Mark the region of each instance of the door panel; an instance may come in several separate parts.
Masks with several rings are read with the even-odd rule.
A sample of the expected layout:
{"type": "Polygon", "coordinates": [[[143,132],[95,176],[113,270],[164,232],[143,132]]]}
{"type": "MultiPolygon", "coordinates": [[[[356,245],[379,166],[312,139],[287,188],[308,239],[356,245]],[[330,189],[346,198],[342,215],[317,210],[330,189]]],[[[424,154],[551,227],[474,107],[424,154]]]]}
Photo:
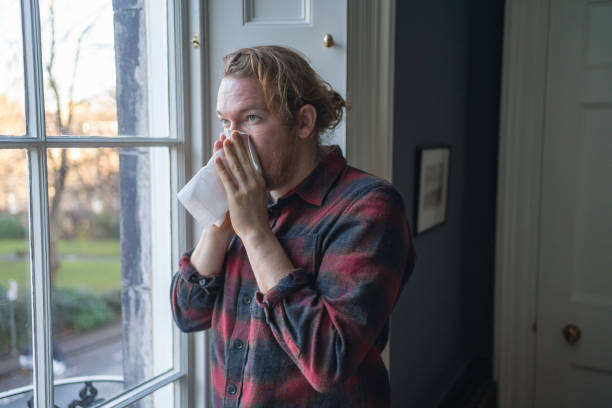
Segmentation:
{"type": "Polygon", "coordinates": [[[544,145],[543,150],[541,223],[540,228],[540,261],[538,295],[538,328],[536,374],[536,407],[612,407],[612,240],[610,236],[612,223],[612,1],[567,0],[551,2],[544,145]],[[563,329],[568,324],[575,324],[582,331],[579,339],[573,346],[564,338],[563,329]]]}

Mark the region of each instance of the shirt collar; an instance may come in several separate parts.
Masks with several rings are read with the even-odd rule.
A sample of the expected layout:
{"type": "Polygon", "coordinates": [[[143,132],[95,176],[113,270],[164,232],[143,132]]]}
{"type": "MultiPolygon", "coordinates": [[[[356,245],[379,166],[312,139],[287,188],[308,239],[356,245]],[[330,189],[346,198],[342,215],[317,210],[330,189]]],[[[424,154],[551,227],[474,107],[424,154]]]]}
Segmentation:
{"type": "Polygon", "coordinates": [[[305,179],[278,200],[283,200],[295,194],[299,195],[303,200],[313,205],[320,206],[323,202],[332,185],[347,164],[338,145],[333,146],[324,147],[324,155],[317,166],[305,179]]]}

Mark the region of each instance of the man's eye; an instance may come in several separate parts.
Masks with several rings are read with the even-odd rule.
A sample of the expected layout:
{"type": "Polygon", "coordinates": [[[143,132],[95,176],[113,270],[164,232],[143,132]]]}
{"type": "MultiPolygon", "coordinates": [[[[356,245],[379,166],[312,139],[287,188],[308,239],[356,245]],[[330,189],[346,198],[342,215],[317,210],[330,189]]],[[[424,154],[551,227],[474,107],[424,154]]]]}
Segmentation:
{"type": "Polygon", "coordinates": [[[252,122],[254,122],[258,120],[259,118],[258,116],[254,115],[248,115],[247,117],[247,121],[252,122]]]}
{"type": "Polygon", "coordinates": [[[224,127],[228,127],[230,125],[229,120],[225,119],[220,119],[220,121],[224,127]]]}

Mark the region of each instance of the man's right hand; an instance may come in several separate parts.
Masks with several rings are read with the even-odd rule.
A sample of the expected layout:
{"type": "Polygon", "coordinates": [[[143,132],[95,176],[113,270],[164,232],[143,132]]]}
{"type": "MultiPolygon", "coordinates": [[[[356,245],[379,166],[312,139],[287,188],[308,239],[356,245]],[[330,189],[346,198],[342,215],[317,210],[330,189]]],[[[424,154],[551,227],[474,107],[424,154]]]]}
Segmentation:
{"type": "MultiPolygon", "coordinates": [[[[223,223],[219,228],[214,223],[211,227],[212,230],[219,234],[219,237],[224,238],[229,238],[230,241],[234,234],[231,222],[229,211],[227,211],[225,219],[223,223]]],[[[215,154],[218,150],[223,150],[223,143],[226,139],[226,135],[223,133],[221,133],[219,140],[216,141],[213,150],[215,154]]]]}
{"type": "MultiPolygon", "coordinates": [[[[223,224],[219,227],[213,224],[210,228],[203,230],[199,241],[191,256],[191,263],[201,276],[211,276],[219,273],[229,244],[234,235],[234,231],[232,227],[230,216],[228,210],[223,224]]],[[[223,143],[226,137],[223,133],[214,145],[214,152],[223,149],[223,143]]]]}

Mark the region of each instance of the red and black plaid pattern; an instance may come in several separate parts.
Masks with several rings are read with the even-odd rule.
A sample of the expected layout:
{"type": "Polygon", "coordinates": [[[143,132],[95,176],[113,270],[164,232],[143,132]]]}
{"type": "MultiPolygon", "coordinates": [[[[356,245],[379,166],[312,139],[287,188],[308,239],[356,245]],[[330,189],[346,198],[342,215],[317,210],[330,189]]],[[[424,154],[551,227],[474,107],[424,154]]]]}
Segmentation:
{"type": "Polygon", "coordinates": [[[259,291],[242,242],[235,236],[228,249],[221,274],[206,279],[198,275],[191,264],[188,251],[180,260],[180,271],[175,274],[171,288],[171,301],[175,322],[185,333],[211,328],[211,358],[214,407],[386,407],[391,404],[388,375],[380,356],[387,341],[389,316],[414,265],[415,256],[401,196],[388,182],[346,165],[339,148],[335,147],[303,182],[268,208],[272,229],[296,268],[263,296],[259,291]]]}

